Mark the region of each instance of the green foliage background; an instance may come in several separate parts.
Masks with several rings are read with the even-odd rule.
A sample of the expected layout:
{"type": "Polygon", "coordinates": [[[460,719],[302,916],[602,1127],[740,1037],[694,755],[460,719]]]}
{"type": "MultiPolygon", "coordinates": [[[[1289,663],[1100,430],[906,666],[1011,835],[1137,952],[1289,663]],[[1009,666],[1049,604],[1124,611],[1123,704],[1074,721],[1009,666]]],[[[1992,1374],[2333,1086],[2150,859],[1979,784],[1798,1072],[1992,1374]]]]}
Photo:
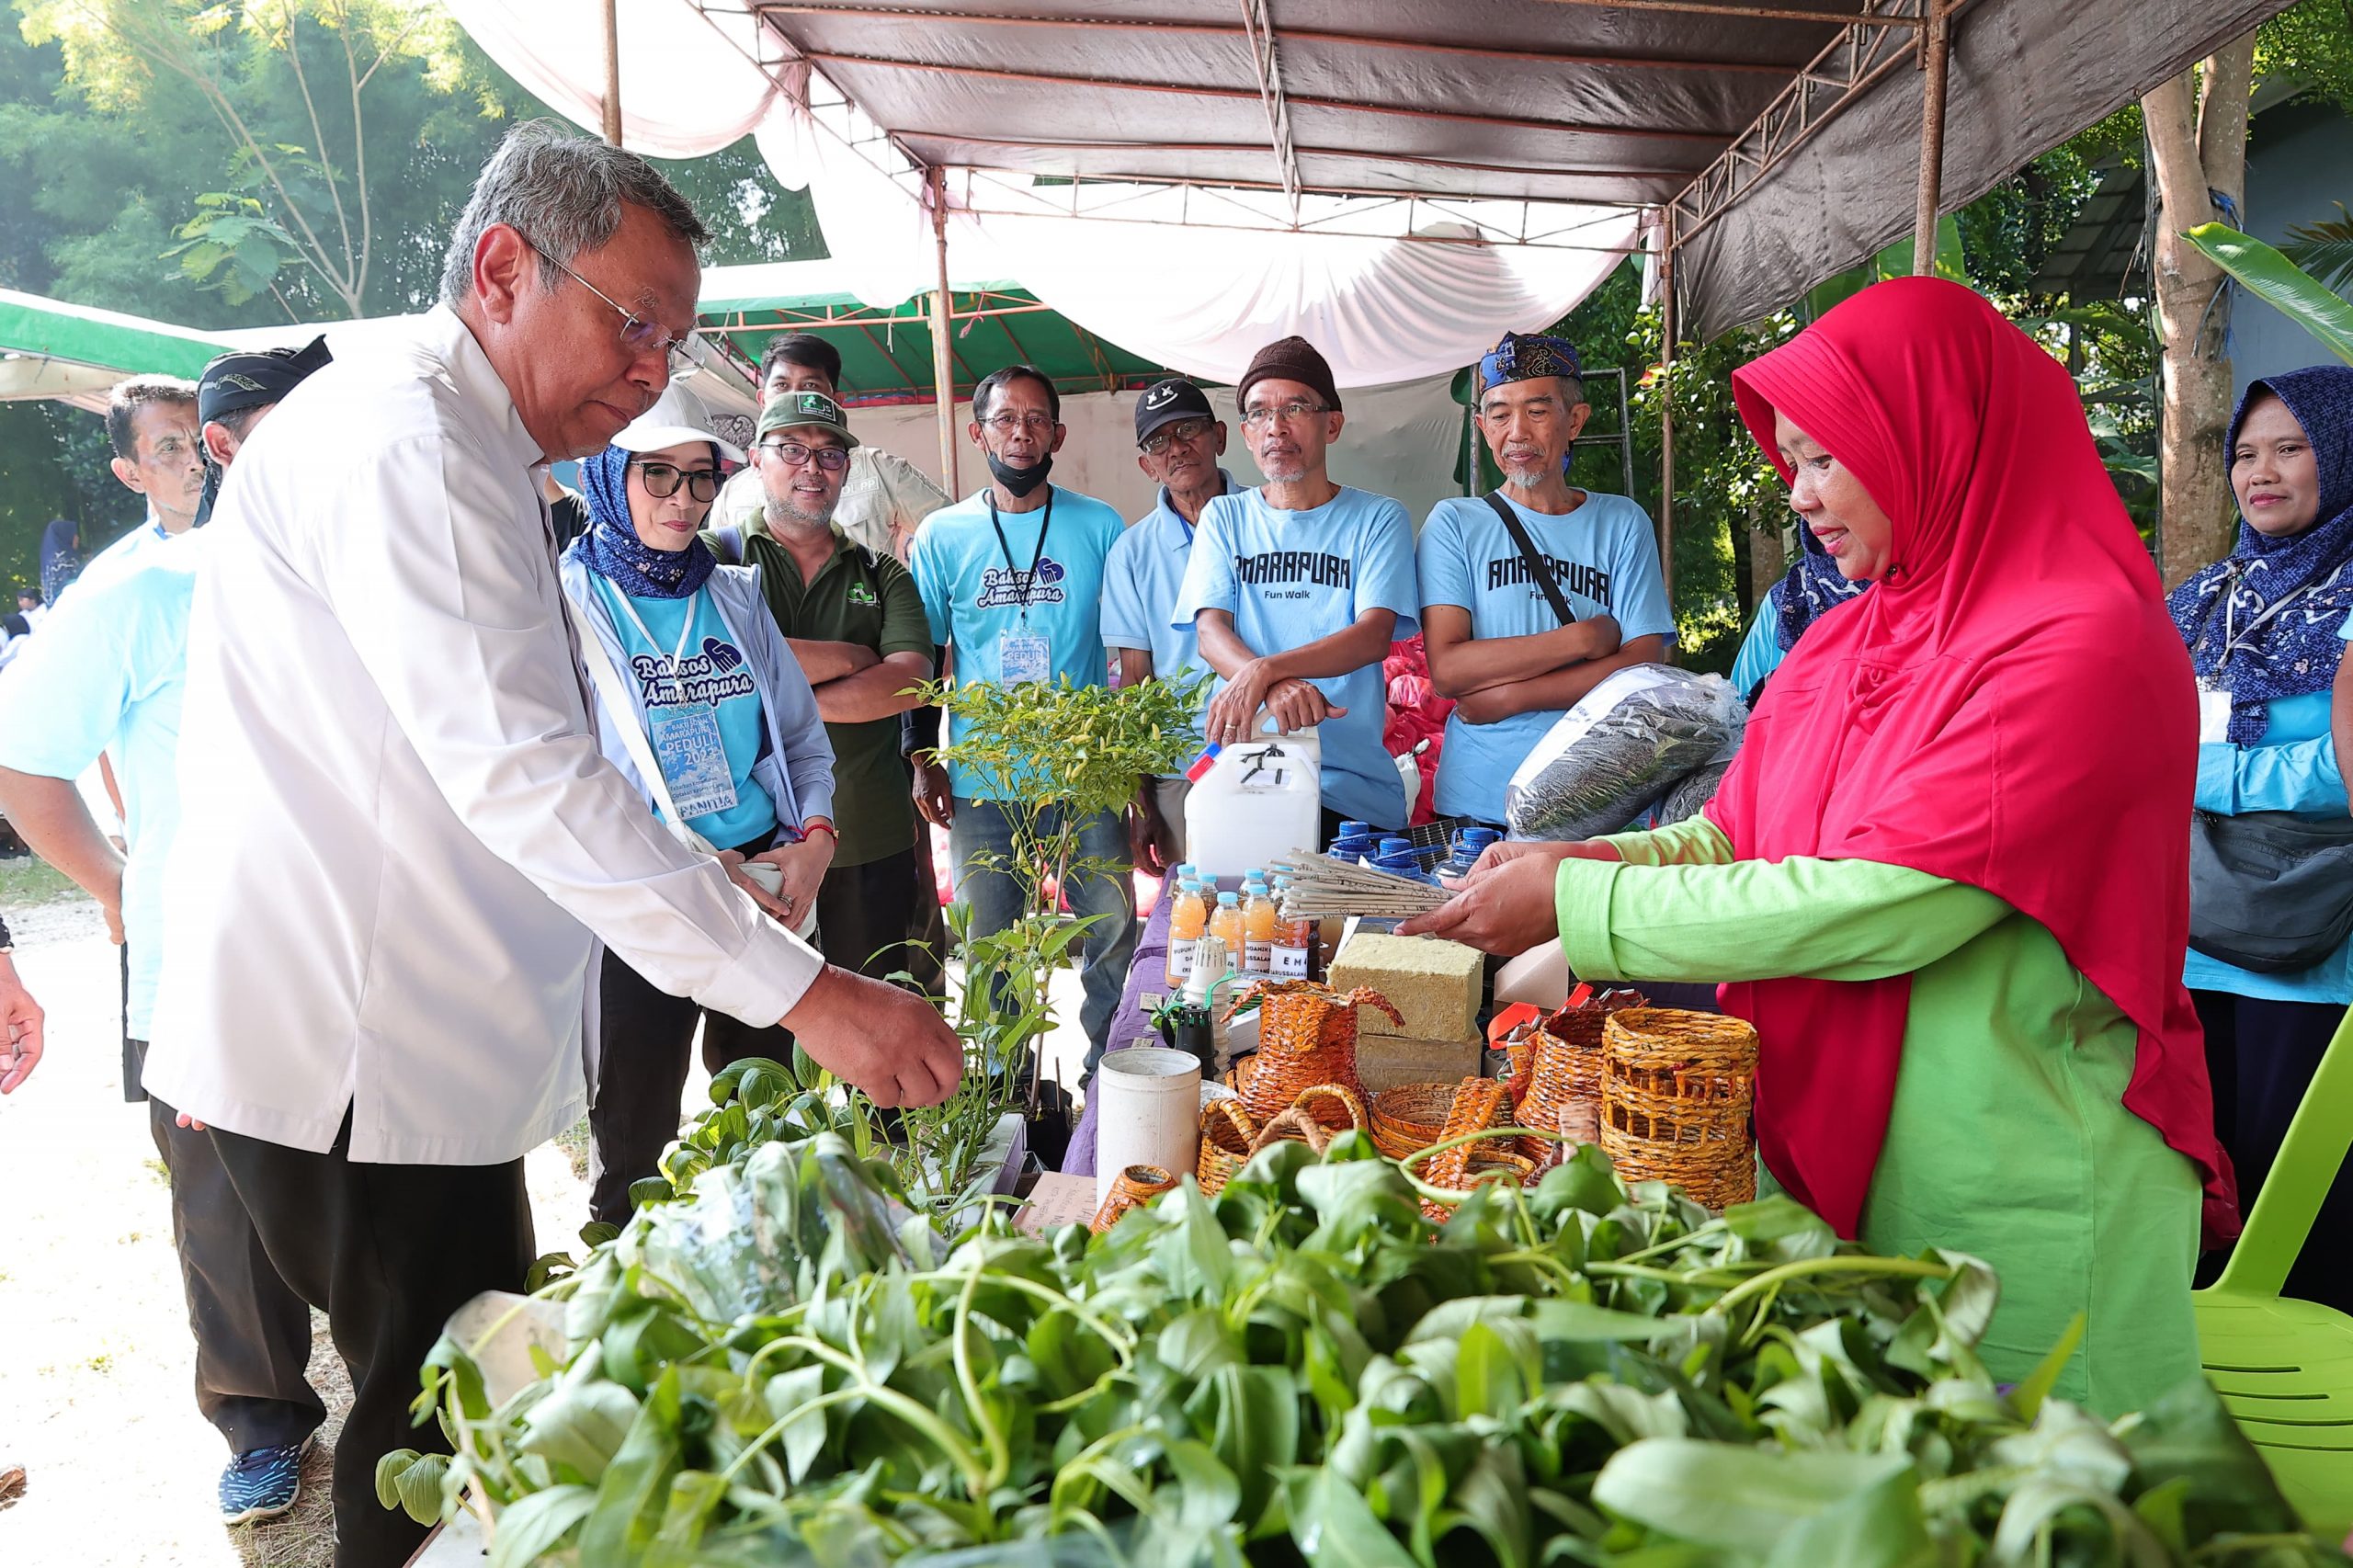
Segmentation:
{"type": "MultiPolygon", "coordinates": [[[[335,317],[343,301],[291,257],[244,228],[233,261],[205,282],[188,275],[181,231],[209,195],[263,196],[215,109],[188,80],[86,47],[75,55],[46,37],[63,17],[124,13],[146,27],[176,26],[263,144],[327,150],[291,183],[298,204],[324,210],[350,138],[349,118],[322,91],[322,124],[313,127],[287,56],[289,43],[317,71],[340,61],[340,25],[381,30],[390,16],[426,18],[367,87],[365,150],[378,235],[361,303],[366,314],[414,310],[431,300],[443,239],[481,163],[512,118],[541,111],[428,0],[12,0],[0,39],[0,285],[205,328],[335,317]],[[229,278],[276,262],[266,290],[233,304],[229,278]]],[[[1825,294],[1711,345],[1682,345],[1671,384],[1651,373],[1661,358],[1656,315],[1641,308],[1639,271],[1630,263],[1559,325],[1593,365],[1630,369],[1636,499],[1656,514],[1659,411],[1671,399],[1677,415],[1678,487],[1675,604],[1687,664],[1724,668],[1753,610],[1749,527],[1784,524],[1788,514],[1732,410],[1728,370],[1795,332],[1825,294]]],[[[2070,362],[2120,494],[2145,530],[2154,520],[2156,431],[2152,336],[2138,299],[2077,299],[2036,289],[2037,275],[2110,165],[2143,157],[2139,109],[2130,106],[2029,166],[1949,221],[1946,269],[1985,291],[2070,362]]],[[[104,439],[95,417],[53,404],[0,403],[0,589],[32,578],[40,530],[51,516],[76,518],[90,549],[102,546],[137,519],[139,506],[106,472],[104,439]]],[[[797,258],[825,254],[806,195],[779,189],[748,139],[710,157],[664,165],[712,224],[714,264],[797,258]]],[[[2300,0],[2258,32],[2257,84],[2295,83],[2309,97],[2353,106],[2353,6],[2345,0],[2300,0]]],[[[1623,488],[1616,450],[1593,448],[1580,453],[1577,481],[1600,490],[1623,488]]],[[[1593,429],[1614,429],[1615,408],[1601,409],[1593,429]]]]}
{"type": "MultiPolygon", "coordinates": [[[[120,4],[146,25],[181,28],[186,46],[214,69],[237,113],[263,143],[327,148],[326,168],[291,185],[310,222],[331,219],[330,173],[348,200],[353,175],[337,161],[350,142],[348,85],[335,21],[347,7],[283,0],[268,5],[190,5],[185,0],[14,0],[0,22],[0,286],[206,329],[335,319],[343,301],[299,263],[282,259],[266,290],[240,301],[188,276],[173,250],[207,192],[266,194],[240,182],[235,142],[192,82],[124,60],[70,61],[60,41],[28,42],[42,19],[120,4]],[[315,134],[280,38],[267,23],[283,24],[308,67],[324,137],[315,134]]],[[[424,9],[420,30],[369,80],[364,97],[365,152],[375,234],[362,313],[400,313],[429,305],[437,290],[443,244],[483,162],[511,122],[545,112],[436,7],[395,0],[347,0],[351,26],[381,25],[385,14],[424,9]]],[[[108,450],[97,417],[57,403],[0,403],[0,589],[36,580],[39,537],[51,517],[74,517],[93,551],[139,519],[139,503],[107,472],[108,450]]],[[[825,254],[806,194],[780,191],[749,139],[704,158],[662,165],[713,229],[709,264],[797,259],[825,254]]]]}

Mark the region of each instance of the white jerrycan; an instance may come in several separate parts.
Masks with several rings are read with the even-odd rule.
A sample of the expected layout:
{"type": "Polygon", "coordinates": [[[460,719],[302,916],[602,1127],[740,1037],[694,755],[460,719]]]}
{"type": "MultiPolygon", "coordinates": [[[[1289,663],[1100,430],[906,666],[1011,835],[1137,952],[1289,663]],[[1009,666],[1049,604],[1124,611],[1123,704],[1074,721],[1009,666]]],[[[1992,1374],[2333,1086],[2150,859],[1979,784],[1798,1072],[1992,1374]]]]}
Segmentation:
{"type": "Polygon", "coordinates": [[[1236,876],[1250,868],[1267,868],[1297,852],[1320,849],[1320,744],[1314,727],[1286,735],[1262,733],[1270,721],[1261,714],[1261,732],[1248,740],[1227,744],[1188,794],[1185,810],[1187,858],[1207,875],[1236,876]]]}

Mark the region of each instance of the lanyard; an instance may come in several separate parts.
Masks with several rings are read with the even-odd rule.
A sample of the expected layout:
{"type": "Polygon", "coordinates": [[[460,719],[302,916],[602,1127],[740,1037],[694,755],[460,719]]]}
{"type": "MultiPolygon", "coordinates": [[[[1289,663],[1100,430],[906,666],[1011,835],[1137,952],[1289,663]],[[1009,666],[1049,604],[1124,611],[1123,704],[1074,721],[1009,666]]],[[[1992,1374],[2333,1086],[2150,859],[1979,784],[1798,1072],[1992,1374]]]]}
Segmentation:
{"type": "Polygon", "coordinates": [[[2218,676],[2243,642],[2277,616],[2316,589],[2334,580],[2334,575],[2323,582],[2309,583],[2272,604],[2247,624],[2243,633],[2235,631],[2234,626],[2235,587],[2240,578],[2235,574],[2223,597],[2224,622],[2222,630],[2223,648],[2216,662],[2216,672],[2218,676]]]}
{"type": "MultiPolygon", "coordinates": [[[[669,656],[667,676],[674,684],[677,682],[684,652],[692,635],[701,592],[700,588],[684,601],[685,613],[681,631],[675,649],[669,656]]],[[[606,591],[635,627],[647,644],[658,650],[659,643],[626,595],[608,580],[599,579],[606,591]]]]}
{"type": "Polygon", "coordinates": [[[1029,574],[1025,578],[1020,574],[999,518],[998,510],[993,493],[987,496],[988,512],[1009,574],[1014,576],[1017,585],[1017,593],[1022,625],[1027,628],[1029,608],[1036,585],[1036,575],[1045,548],[1053,503],[1053,490],[1049,487],[1036,548],[1029,574]]]}

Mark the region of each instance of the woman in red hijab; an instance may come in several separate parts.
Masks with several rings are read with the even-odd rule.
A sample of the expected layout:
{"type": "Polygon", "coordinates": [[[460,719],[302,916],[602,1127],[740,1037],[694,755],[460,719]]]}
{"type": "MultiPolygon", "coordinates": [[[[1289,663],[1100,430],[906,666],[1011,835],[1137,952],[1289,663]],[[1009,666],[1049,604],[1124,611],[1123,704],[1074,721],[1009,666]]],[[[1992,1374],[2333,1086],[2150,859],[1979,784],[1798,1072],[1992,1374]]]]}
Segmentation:
{"type": "Polygon", "coordinates": [[[1722,1004],[1759,1030],[1756,1129],[1766,1172],[1844,1233],[1886,1254],[1942,1246],[1993,1263],[2005,1290],[1982,1352],[1997,1377],[2021,1377],[2084,1312],[2090,1328],[2060,1391],[2109,1417],[2140,1407],[2199,1370],[2189,1293],[2203,1191],[2211,1227],[2235,1228],[2234,1198],[2214,1140],[2199,1026],[2179,978],[2187,935],[2187,834],[2198,750],[2195,686],[2149,559],[2114,494],[2063,368],[1970,290],[1931,278],[1871,287],[1733,379],[1743,418],[1790,484],[1792,506],[1847,576],[1878,585],[1824,615],[1768,684],[1733,768],[1702,816],[1671,828],[1574,845],[1498,846],[1448,907],[1409,927],[1517,953],[1557,932],[1572,971],[1586,979],[1724,980],[1722,1004]]]}

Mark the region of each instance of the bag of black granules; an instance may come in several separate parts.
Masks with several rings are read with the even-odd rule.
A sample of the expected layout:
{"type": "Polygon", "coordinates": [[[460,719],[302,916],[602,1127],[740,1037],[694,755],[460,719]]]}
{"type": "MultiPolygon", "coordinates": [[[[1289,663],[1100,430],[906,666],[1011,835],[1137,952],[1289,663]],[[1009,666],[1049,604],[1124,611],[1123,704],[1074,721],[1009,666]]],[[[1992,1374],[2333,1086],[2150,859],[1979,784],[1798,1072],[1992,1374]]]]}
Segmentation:
{"type": "Polygon", "coordinates": [[[1516,771],[1506,790],[1507,827],[1513,839],[1576,840],[1623,830],[1686,778],[1732,756],[1747,717],[1745,706],[1722,676],[1700,676],[1652,663],[1613,672],[1557,722],[1516,771]]]}

